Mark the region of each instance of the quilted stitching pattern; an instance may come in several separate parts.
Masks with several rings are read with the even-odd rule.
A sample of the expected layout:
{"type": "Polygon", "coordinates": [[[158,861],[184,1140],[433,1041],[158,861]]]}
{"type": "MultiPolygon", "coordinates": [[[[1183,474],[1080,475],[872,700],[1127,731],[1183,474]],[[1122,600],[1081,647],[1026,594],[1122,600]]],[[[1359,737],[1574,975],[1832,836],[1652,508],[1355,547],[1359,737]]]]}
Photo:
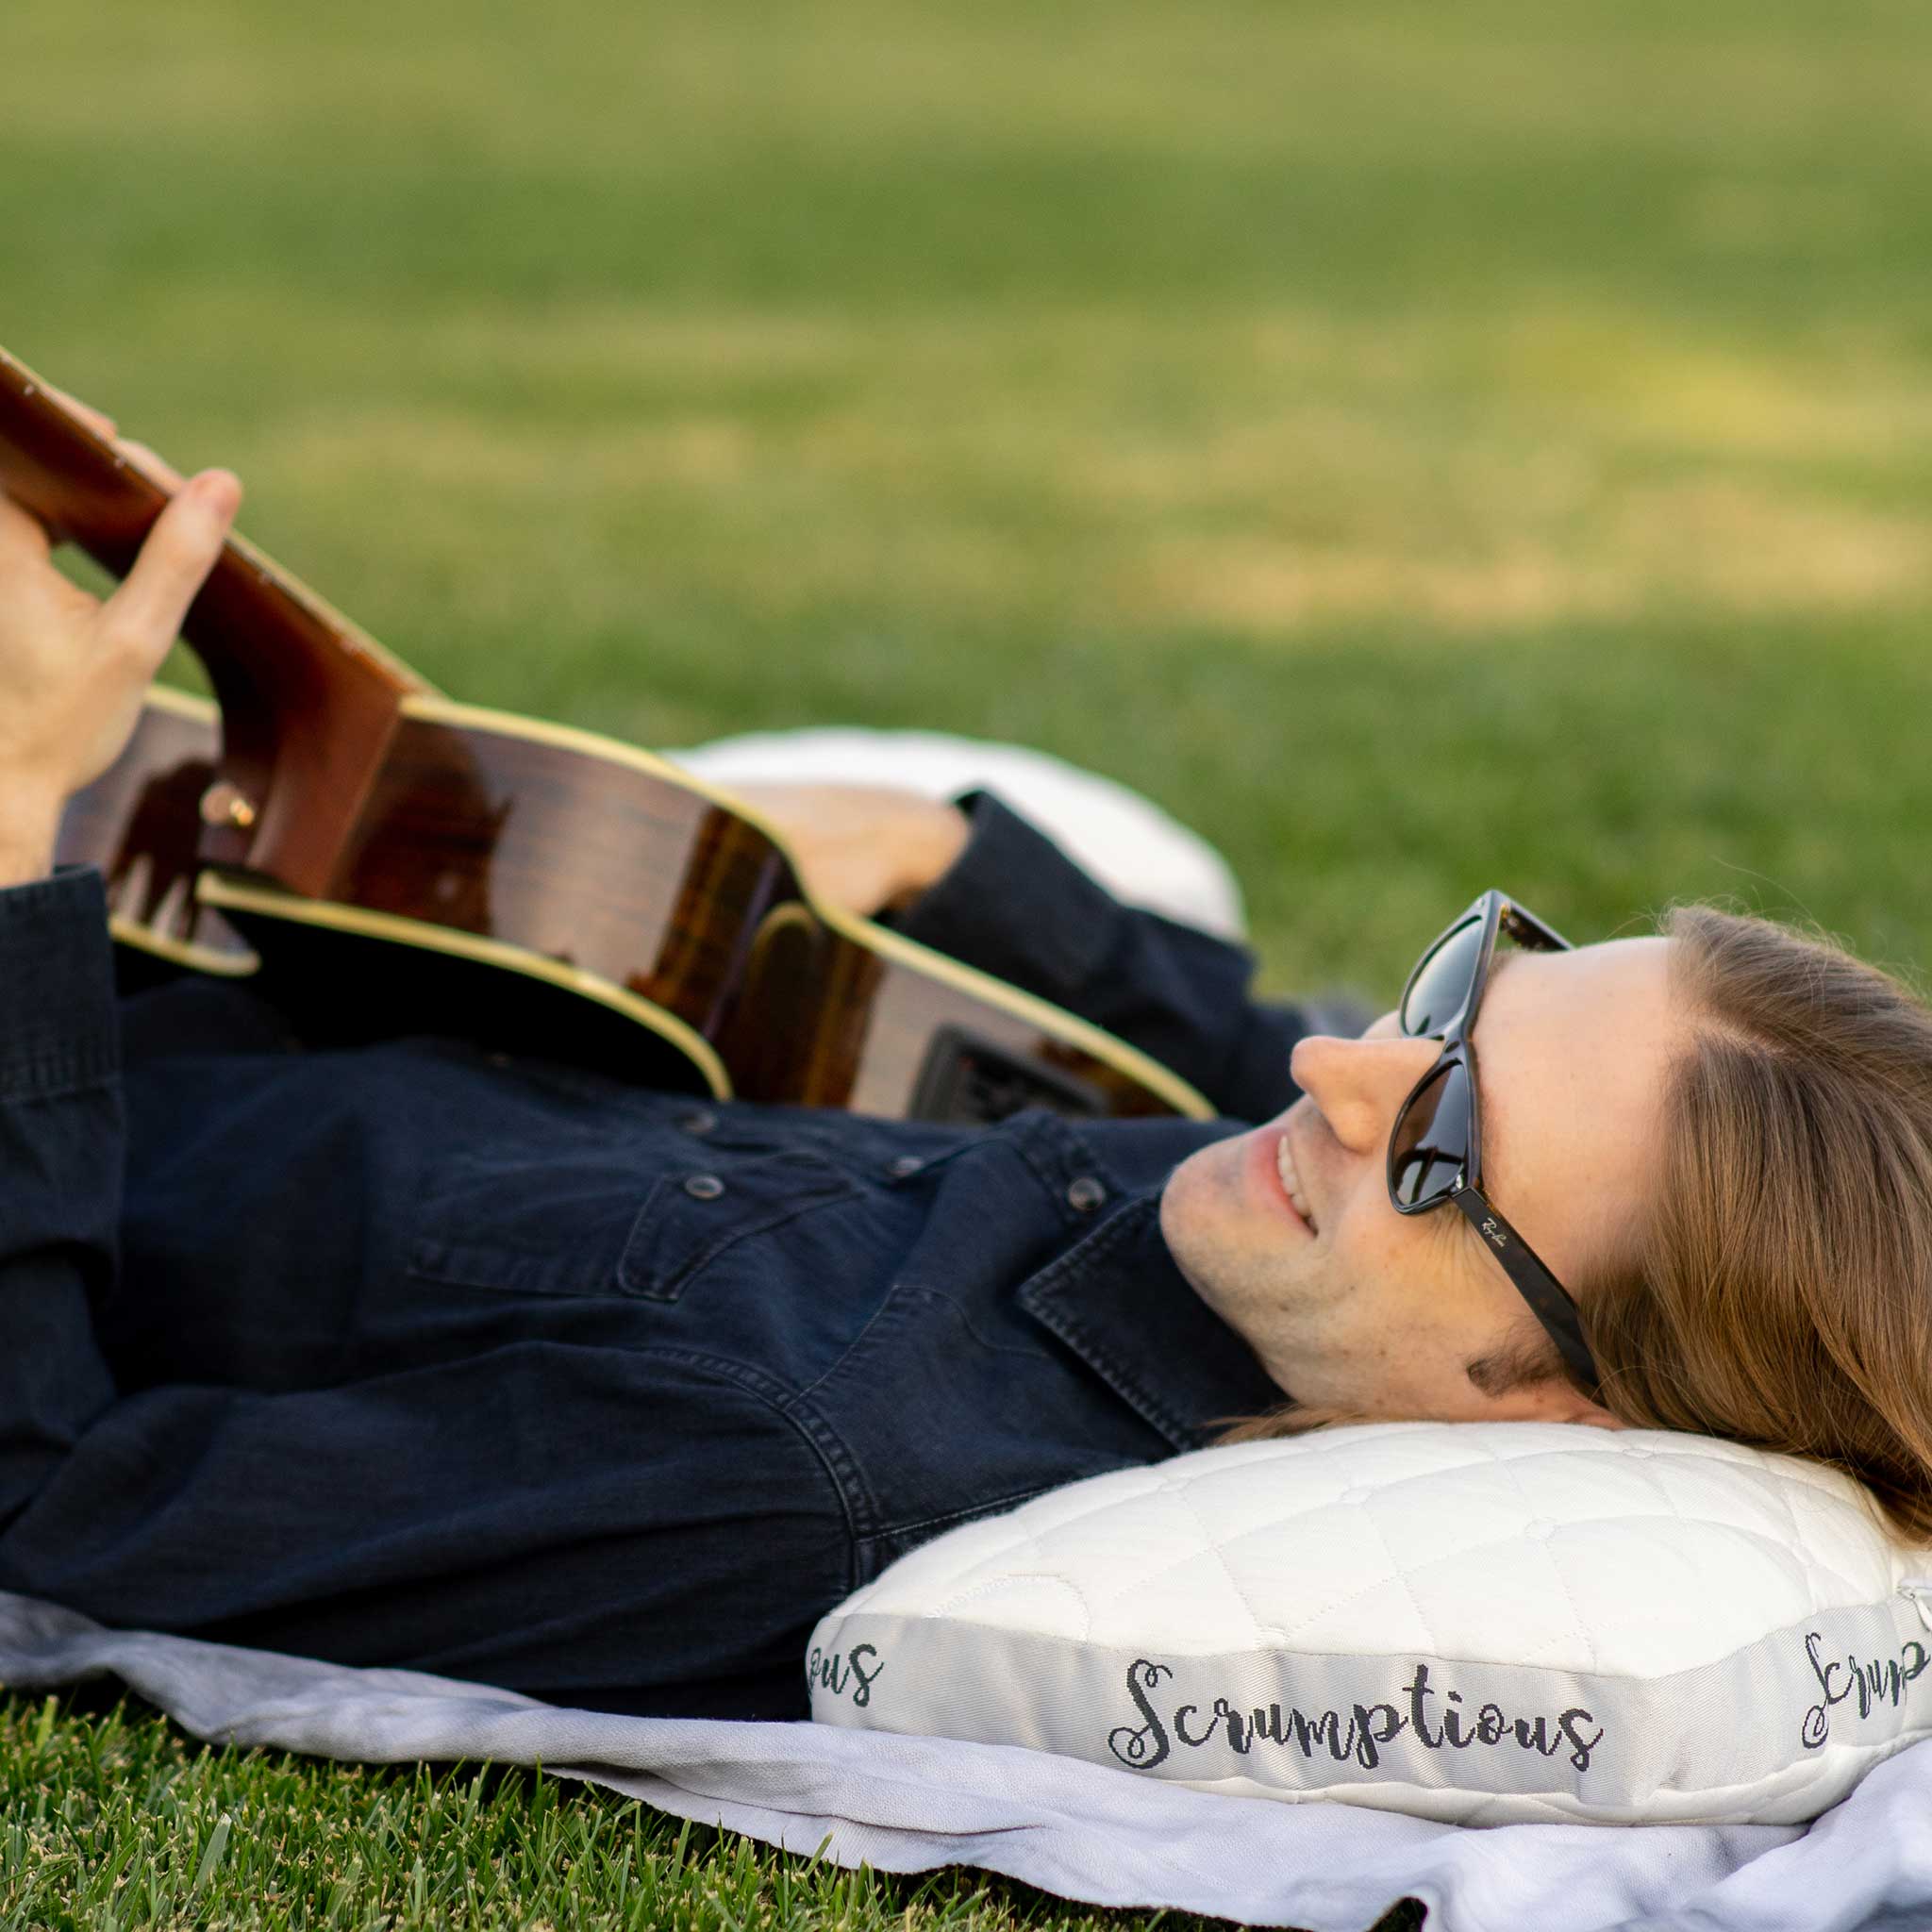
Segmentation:
{"type": "Polygon", "coordinates": [[[1428,1654],[1470,1661],[1513,1662],[1644,1677],[1708,1663],[1810,1613],[1882,1599],[1926,1559],[1890,1543],[1872,1503],[1851,1481],[1820,1467],[1704,1438],[1554,1425],[1388,1424],[1206,1451],[1064,1487],[998,1517],[958,1528],[906,1557],[841,1607],[1043,1631],[1100,1644],[1194,1655],[1277,1647],[1315,1654],[1428,1654]]]}

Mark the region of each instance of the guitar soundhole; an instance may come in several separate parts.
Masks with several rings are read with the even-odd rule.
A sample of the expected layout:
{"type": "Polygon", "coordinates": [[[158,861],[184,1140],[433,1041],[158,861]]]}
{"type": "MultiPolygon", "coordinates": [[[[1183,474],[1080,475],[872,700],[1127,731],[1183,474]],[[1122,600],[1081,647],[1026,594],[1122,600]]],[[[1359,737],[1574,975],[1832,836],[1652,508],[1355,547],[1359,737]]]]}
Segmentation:
{"type": "Polygon", "coordinates": [[[1082,1118],[1101,1117],[1108,1111],[1104,1096],[1092,1084],[1039,1059],[955,1024],[937,1028],[916,1082],[910,1111],[911,1118],[940,1123],[987,1125],[1028,1108],[1045,1108],[1064,1116],[1082,1118]]]}

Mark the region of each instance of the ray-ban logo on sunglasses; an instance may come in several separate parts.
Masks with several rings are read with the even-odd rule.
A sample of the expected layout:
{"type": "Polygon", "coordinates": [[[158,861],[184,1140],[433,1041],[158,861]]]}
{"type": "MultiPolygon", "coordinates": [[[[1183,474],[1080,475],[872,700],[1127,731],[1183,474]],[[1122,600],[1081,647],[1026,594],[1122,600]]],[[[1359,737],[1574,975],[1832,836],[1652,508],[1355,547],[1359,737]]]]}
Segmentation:
{"type": "Polygon", "coordinates": [[[1499,1250],[1508,1245],[1508,1235],[1501,1229],[1494,1218],[1485,1218],[1481,1224],[1481,1231],[1499,1250]]]}

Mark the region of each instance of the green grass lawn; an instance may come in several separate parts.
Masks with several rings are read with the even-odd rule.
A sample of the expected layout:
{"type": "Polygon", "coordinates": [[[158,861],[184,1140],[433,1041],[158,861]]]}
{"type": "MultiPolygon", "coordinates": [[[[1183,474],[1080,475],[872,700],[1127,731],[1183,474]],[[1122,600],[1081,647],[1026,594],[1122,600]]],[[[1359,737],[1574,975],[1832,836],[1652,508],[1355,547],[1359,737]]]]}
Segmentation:
{"type": "MultiPolygon", "coordinates": [[[[1324,0],[995,0],[942,10],[865,0],[250,7],[238,0],[12,0],[0,25],[0,341],[185,464],[228,461],[251,486],[242,526],[455,694],[676,745],[735,729],[843,720],[1023,738],[1135,783],[1221,843],[1242,873],[1270,986],[1350,980],[1386,993],[1424,938],[1485,884],[1504,883],[1579,939],[1639,925],[1671,896],[1718,894],[1812,917],[1890,963],[1932,959],[1926,867],[1932,614],[1932,13],[1905,0],[1494,0],[1356,8],[1324,0]]],[[[526,1775],[412,1775],[202,1753],[147,1717],[5,1707],[0,1916],[41,1924],[116,1923],[1088,1924],[1095,1920],[1000,1883],[854,1879],[526,1775]]]]}

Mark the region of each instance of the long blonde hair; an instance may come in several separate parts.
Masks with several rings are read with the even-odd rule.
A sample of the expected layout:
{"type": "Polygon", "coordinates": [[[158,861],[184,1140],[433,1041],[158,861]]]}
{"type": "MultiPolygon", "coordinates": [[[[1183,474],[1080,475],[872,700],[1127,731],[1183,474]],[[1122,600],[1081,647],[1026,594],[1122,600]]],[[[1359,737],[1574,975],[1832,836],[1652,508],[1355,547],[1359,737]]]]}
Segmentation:
{"type": "MultiPolygon", "coordinates": [[[[1932,1008],[1910,988],[1822,936],[1699,904],[1665,915],[1674,985],[1692,1008],[1695,1041],[1668,1074],[1659,1156],[1646,1214],[1635,1223],[1629,1248],[1592,1277],[1571,1282],[1603,1380],[1602,1405],[1631,1425],[1698,1432],[1812,1458],[1845,1471],[1869,1488],[1895,1528],[1912,1541],[1932,1541],[1932,1008]]],[[[1239,1422],[1221,1441],[1298,1433],[1341,1417],[1292,1408],[1239,1422]]],[[[1553,1350],[1507,1365],[1506,1381],[1560,1374],[1553,1350]]]]}

